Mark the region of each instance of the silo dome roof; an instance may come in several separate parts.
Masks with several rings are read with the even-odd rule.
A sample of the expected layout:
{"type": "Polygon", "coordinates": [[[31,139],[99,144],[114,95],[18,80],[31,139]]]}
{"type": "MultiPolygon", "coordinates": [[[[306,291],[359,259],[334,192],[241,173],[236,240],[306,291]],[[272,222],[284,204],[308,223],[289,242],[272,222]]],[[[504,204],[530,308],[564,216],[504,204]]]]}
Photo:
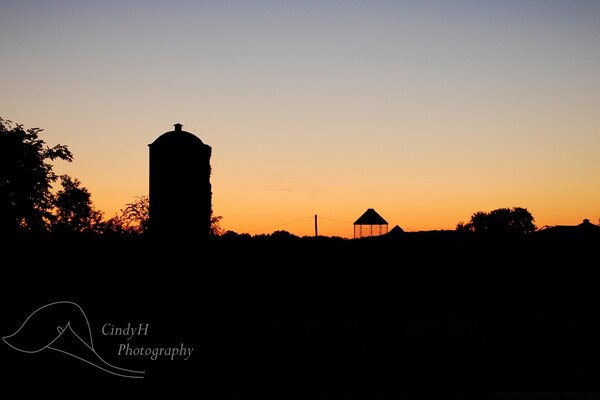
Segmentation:
{"type": "Polygon", "coordinates": [[[175,130],[166,132],[157,138],[150,146],[157,145],[166,145],[174,143],[181,144],[189,143],[192,144],[203,144],[200,138],[193,134],[189,132],[182,130],[182,125],[178,123],[174,124],[175,130]]]}

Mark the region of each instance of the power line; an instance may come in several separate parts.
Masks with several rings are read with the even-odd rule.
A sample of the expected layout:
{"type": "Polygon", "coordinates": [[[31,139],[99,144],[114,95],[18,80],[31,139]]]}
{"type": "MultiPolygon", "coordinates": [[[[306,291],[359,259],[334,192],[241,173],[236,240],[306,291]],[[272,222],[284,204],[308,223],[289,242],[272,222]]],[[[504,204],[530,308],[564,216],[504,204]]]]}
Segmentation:
{"type": "Polygon", "coordinates": [[[340,223],[347,224],[353,224],[352,222],[340,220],[335,219],[321,216],[319,216],[319,219],[323,219],[340,223]]]}
{"type": "MultiPolygon", "coordinates": [[[[246,233],[253,233],[266,230],[277,228],[289,225],[308,220],[314,218],[314,216],[309,216],[311,217],[307,217],[296,220],[283,223],[266,227],[249,231],[246,233]]],[[[352,222],[340,220],[332,218],[324,217],[320,216],[317,218],[344,224],[353,224],[352,222]]]]}
{"type": "Polygon", "coordinates": [[[250,231],[246,232],[248,233],[252,233],[265,230],[276,228],[292,224],[304,221],[310,219],[314,218],[314,216],[310,216],[305,218],[304,218],[288,222],[263,228],[250,231]]]}

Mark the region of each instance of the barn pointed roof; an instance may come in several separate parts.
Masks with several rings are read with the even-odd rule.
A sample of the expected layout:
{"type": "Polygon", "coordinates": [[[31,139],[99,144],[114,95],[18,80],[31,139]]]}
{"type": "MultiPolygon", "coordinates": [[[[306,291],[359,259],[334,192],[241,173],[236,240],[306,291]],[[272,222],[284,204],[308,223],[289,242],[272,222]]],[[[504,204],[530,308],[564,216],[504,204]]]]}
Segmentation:
{"type": "Polygon", "coordinates": [[[378,214],[373,208],[370,208],[354,222],[354,225],[386,225],[389,223],[385,219],[378,214]]]}
{"type": "Polygon", "coordinates": [[[387,235],[390,236],[395,236],[404,234],[405,232],[399,225],[395,225],[388,233],[387,235]]]}

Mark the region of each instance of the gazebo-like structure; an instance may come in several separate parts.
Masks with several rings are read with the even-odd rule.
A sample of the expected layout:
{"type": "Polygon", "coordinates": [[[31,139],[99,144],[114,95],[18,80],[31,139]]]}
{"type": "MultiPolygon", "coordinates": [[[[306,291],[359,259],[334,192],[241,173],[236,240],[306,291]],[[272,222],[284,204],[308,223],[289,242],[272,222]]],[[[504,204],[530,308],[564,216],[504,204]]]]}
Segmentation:
{"type": "Polygon", "coordinates": [[[354,238],[378,236],[387,234],[388,230],[388,222],[372,208],[368,208],[366,212],[359,217],[354,223],[354,238]]]}

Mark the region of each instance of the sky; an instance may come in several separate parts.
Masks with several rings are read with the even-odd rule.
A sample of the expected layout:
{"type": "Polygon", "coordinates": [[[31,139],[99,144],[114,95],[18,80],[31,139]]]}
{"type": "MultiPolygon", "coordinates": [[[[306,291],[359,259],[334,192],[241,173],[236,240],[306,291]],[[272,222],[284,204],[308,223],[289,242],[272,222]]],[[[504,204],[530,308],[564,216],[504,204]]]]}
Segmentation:
{"type": "Polygon", "coordinates": [[[352,237],[352,223],[368,208],[374,208],[393,226],[397,224],[407,231],[451,229],[475,212],[505,207],[525,207],[534,215],[537,226],[580,223],[585,217],[596,223],[600,217],[600,1],[594,0],[318,1],[59,1],[0,0],[0,117],[31,127],[44,128],[41,138],[50,145],[67,144],[76,157],[72,164],[56,163],[56,171],[78,177],[91,192],[95,205],[110,217],[137,196],[148,193],[148,144],[178,122],[212,147],[213,208],[225,229],[256,234],[283,229],[302,236],[314,233],[313,214],[319,214],[319,234],[352,237]]]}

